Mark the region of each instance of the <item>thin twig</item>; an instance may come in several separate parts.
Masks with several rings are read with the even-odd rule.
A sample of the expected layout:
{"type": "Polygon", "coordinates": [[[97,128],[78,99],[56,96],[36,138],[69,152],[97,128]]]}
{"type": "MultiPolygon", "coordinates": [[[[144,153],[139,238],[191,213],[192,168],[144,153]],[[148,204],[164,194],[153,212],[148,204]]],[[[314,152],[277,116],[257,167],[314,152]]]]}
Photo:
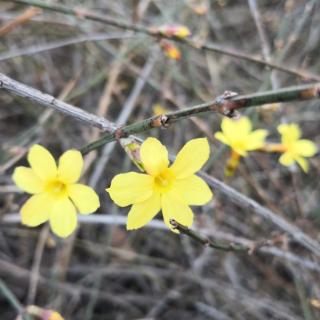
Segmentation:
{"type": "MultiPolygon", "coordinates": [[[[141,93],[145,85],[147,79],[149,75],[153,69],[156,61],[157,50],[153,50],[150,55],[145,64],[141,72],[140,76],[137,80],[120,113],[116,121],[116,125],[120,125],[121,123],[125,123],[133,111],[136,104],[137,100],[141,93]]],[[[111,144],[103,148],[102,155],[95,165],[95,168],[90,178],[89,184],[93,187],[96,186],[101,175],[106,166],[106,165],[115,146],[115,144],[111,144]]]]}
{"type": "Polygon", "coordinates": [[[13,94],[20,96],[28,100],[35,102],[39,104],[56,110],[74,118],[86,124],[90,124],[90,125],[109,132],[113,132],[117,129],[116,125],[112,123],[104,118],[91,114],[85,111],[70,104],[64,102],[40,91],[31,87],[27,86],[8,77],[0,73],[0,88],[2,88],[13,94]]]}
{"type": "Polygon", "coordinates": [[[230,96],[230,92],[226,91],[223,95],[218,97],[214,100],[198,105],[158,116],[154,116],[136,123],[123,127],[111,133],[106,134],[97,140],[83,147],[81,151],[85,154],[105,144],[124,137],[154,129],[152,128],[166,127],[175,122],[191,116],[204,114],[208,112],[218,112],[228,116],[233,116],[237,110],[254,106],[259,106],[270,103],[281,102],[297,101],[320,98],[320,83],[305,85],[285,88],[277,90],[263,92],[240,96],[234,95],[230,96]]]}
{"type": "Polygon", "coordinates": [[[250,212],[255,213],[263,218],[272,222],[280,228],[292,236],[295,240],[318,256],[320,256],[320,245],[317,241],[313,239],[303,232],[298,228],[277,214],[266,208],[261,205],[252,199],[246,196],[215,178],[201,171],[199,175],[211,186],[216,190],[230,199],[234,203],[245,209],[250,212]]]}
{"type": "MultiPolygon", "coordinates": [[[[249,198],[218,180],[202,172],[200,174],[208,183],[212,187],[219,191],[232,201],[240,206],[257,214],[272,222],[280,228],[292,236],[295,240],[318,256],[320,256],[320,244],[302,231],[272,211],[260,205],[254,200],[249,198]]],[[[65,103],[46,94],[41,93],[40,91],[24,85],[0,73],[0,89],[1,87],[14,94],[18,95],[47,107],[53,108],[89,125],[98,127],[110,132],[115,132],[120,129],[113,123],[103,118],[91,114],[69,104],[65,103]]],[[[240,97],[236,97],[233,99],[222,99],[222,105],[227,106],[227,110],[233,110],[235,106],[243,107],[241,100],[249,106],[262,104],[268,101],[283,101],[302,100],[315,98],[319,98],[319,84],[282,89],[277,91],[273,91],[240,97]]],[[[188,114],[192,115],[199,106],[195,107],[180,111],[185,117],[188,114]]],[[[210,109],[212,103],[208,103],[200,106],[201,107],[210,109]]],[[[221,108],[221,99],[219,104],[216,100],[216,107],[221,108]]],[[[141,142],[141,139],[134,137],[136,140],[141,142]]]]}
{"type": "Polygon", "coordinates": [[[0,37],[2,37],[16,28],[24,24],[30,20],[30,19],[36,15],[40,14],[42,11],[41,9],[34,7],[30,7],[32,8],[29,8],[20,15],[16,17],[11,21],[4,25],[5,26],[0,27],[0,37]]]}
{"type": "Polygon", "coordinates": [[[105,119],[86,112],[80,109],[33,88],[25,85],[6,76],[0,73],[0,87],[16,95],[20,96],[37,103],[54,109],[83,122],[107,131],[108,134],[82,148],[82,153],[85,154],[105,144],[130,135],[147,131],[154,128],[165,127],[184,118],[209,112],[218,112],[231,117],[237,110],[254,106],[260,106],[264,104],[279,102],[301,101],[320,98],[320,83],[298,86],[240,96],[232,92],[227,91],[222,95],[211,101],[188,108],[183,109],[158,116],[154,116],[139,122],[120,128],[115,124],[105,119]]]}
{"type": "Polygon", "coordinates": [[[52,50],[71,45],[79,44],[81,43],[95,41],[117,40],[120,39],[127,39],[137,37],[133,34],[113,33],[114,34],[107,33],[109,34],[103,33],[93,33],[95,34],[90,34],[63,40],[54,41],[50,43],[42,44],[34,46],[31,46],[27,48],[14,49],[13,51],[5,52],[0,54],[0,61],[4,61],[10,59],[23,56],[29,56],[47,51],[52,50]]]}
{"type": "MultiPolygon", "coordinates": [[[[285,250],[272,246],[259,247],[259,252],[286,260],[310,270],[320,272],[320,265],[317,263],[304,257],[301,257],[285,250]]],[[[113,225],[125,226],[127,222],[127,217],[104,212],[100,212],[96,214],[86,215],[79,215],[78,220],[81,224],[92,225],[106,225],[115,226],[113,225]]],[[[251,249],[256,247],[255,243],[248,239],[235,236],[209,227],[211,228],[196,228],[197,231],[207,236],[214,234],[217,239],[237,243],[247,247],[251,249]]],[[[10,225],[21,223],[21,218],[19,213],[11,213],[3,216],[1,222],[1,223],[10,225]]],[[[160,220],[155,219],[149,222],[145,227],[147,229],[156,229],[158,230],[169,231],[168,227],[160,220]]]]}
{"type": "Polygon", "coordinates": [[[7,286],[3,280],[1,278],[0,280],[0,292],[8,301],[16,311],[19,315],[21,315],[23,320],[31,320],[30,316],[27,314],[25,312],[23,307],[12,292],[7,286]]]}
{"type": "Polygon", "coordinates": [[[195,40],[186,38],[182,39],[178,37],[167,36],[155,30],[155,28],[149,28],[145,26],[137,24],[133,24],[126,22],[117,20],[117,19],[103,15],[99,15],[84,8],[72,8],[62,5],[35,0],[1,0],[4,1],[8,1],[20,4],[30,5],[44,9],[61,13],[75,16],[81,19],[86,19],[102,23],[116,27],[137,32],[143,33],[156,38],[156,39],[160,37],[170,39],[187,45],[197,50],[210,51],[226,55],[261,65],[307,79],[318,81],[320,81],[320,77],[317,75],[310,74],[303,71],[291,68],[255,57],[246,53],[240,52],[233,49],[225,48],[222,46],[215,44],[200,43],[195,40]]]}
{"type": "Polygon", "coordinates": [[[171,218],[170,223],[172,225],[173,229],[177,230],[181,233],[186,235],[205,246],[224,251],[240,251],[249,252],[250,248],[246,246],[232,242],[228,243],[215,240],[213,240],[195,231],[184,226],[173,219],[172,220],[171,218]]]}

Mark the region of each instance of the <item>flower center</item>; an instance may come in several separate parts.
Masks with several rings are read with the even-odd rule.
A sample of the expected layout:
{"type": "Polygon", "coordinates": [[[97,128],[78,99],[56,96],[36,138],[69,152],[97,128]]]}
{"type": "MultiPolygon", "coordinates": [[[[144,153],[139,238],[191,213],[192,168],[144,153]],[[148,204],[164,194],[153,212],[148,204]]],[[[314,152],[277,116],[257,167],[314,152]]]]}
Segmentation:
{"type": "Polygon", "coordinates": [[[239,141],[235,141],[234,145],[235,149],[239,149],[245,151],[246,151],[247,147],[246,149],[246,145],[245,141],[241,140],[237,140],[239,141]]]}
{"type": "Polygon", "coordinates": [[[66,196],[67,194],[67,185],[63,182],[59,180],[53,180],[49,182],[48,182],[45,188],[46,192],[47,192],[57,197],[66,196]]]}
{"type": "Polygon", "coordinates": [[[157,176],[155,177],[154,181],[156,190],[161,192],[162,193],[167,191],[171,188],[174,177],[172,173],[167,169],[166,169],[157,176]]]}

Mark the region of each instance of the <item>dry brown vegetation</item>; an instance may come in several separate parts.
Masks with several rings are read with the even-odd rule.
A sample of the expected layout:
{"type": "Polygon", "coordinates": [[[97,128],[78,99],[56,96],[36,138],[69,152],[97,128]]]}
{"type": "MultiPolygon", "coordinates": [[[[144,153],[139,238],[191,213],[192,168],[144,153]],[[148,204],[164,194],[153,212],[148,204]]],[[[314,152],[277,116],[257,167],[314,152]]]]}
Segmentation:
{"type": "MultiPolygon", "coordinates": [[[[211,249],[187,236],[173,234],[157,220],[137,231],[126,232],[124,224],[128,208],[120,209],[113,204],[105,191],[115,173],[136,170],[119,143],[110,143],[86,156],[87,167],[83,180],[95,188],[100,195],[101,205],[97,215],[84,217],[76,234],[66,240],[57,239],[46,226],[32,229],[24,227],[16,220],[19,209],[27,197],[14,186],[11,175],[15,165],[26,164],[25,156],[31,144],[41,143],[58,156],[66,149],[80,148],[99,137],[100,131],[76,120],[0,89],[0,277],[3,282],[0,288],[0,320],[15,319],[25,306],[34,305],[57,310],[68,320],[144,319],[223,319],[298,319],[316,320],[320,318],[320,269],[319,248],[309,251],[298,238],[299,232],[303,232],[318,244],[320,239],[319,157],[311,158],[309,174],[305,174],[298,168],[289,169],[278,164],[278,156],[255,151],[242,161],[234,177],[226,180],[222,173],[230,152],[213,137],[214,132],[220,129],[221,115],[215,113],[183,120],[163,129],[157,129],[141,134],[141,139],[151,135],[158,138],[175,154],[185,142],[192,138],[207,136],[212,148],[212,155],[204,171],[269,209],[275,215],[295,226],[292,232],[248,205],[244,205],[218,186],[214,188],[215,200],[203,207],[194,209],[198,231],[215,240],[240,243],[254,249],[252,253],[211,249]]],[[[320,1],[266,0],[177,1],[165,0],[72,1],[45,1],[79,8],[76,16],[45,9],[41,11],[10,1],[0,1],[0,71],[5,75],[120,125],[134,123],[153,115],[153,105],[159,104],[171,111],[209,101],[227,90],[245,94],[314,82],[320,74],[320,1]],[[234,56],[191,47],[185,44],[176,43],[183,55],[179,61],[169,60],[160,49],[159,39],[84,18],[84,9],[134,25],[141,24],[148,27],[176,23],[187,25],[198,44],[215,44],[234,51],[234,56]],[[256,58],[296,70],[299,75],[268,68],[262,63],[241,59],[242,52],[256,58]]],[[[283,121],[299,123],[303,131],[303,136],[320,145],[319,100],[271,105],[240,111],[253,119],[256,128],[267,128],[270,132],[269,141],[278,140],[276,126],[283,121]]]]}

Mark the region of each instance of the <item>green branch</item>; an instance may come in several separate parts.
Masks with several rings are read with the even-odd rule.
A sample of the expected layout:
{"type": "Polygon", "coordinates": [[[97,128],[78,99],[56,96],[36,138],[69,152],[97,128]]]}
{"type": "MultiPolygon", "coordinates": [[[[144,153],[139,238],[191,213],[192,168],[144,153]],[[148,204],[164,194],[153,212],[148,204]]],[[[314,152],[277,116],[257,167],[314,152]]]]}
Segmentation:
{"type": "Polygon", "coordinates": [[[115,140],[126,137],[130,135],[144,132],[155,128],[166,127],[173,123],[185,118],[210,112],[217,112],[227,116],[232,117],[237,110],[254,106],[258,106],[270,103],[308,100],[320,98],[320,83],[313,84],[284,88],[279,90],[269,91],[240,96],[232,92],[226,91],[224,94],[209,102],[158,116],[154,116],[136,123],[117,129],[110,133],[106,134],[97,140],[85,146],[81,149],[81,153],[85,154],[106,144],[115,140]]]}
{"type": "Polygon", "coordinates": [[[158,32],[153,28],[149,28],[145,26],[137,24],[133,24],[118,20],[114,18],[103,15],[100,15],[81,7],[76,8],[72,8],[58,4],[52,3],[47,3],[40,0],[1,0],[4,1],[20,4],[29,5],[52,11],[75,16],[81,19],[86,19],[102,23],[123,29],[139,32],[157,38],[165,38],[182,43],[198,50],[209,51],[230,56],[239,59],[251,62],[284,72],[307,79],[318,81],[320,81],[320,76],[312,74],[293,68],[289,68],[283,65],[267,61],[237,50],[231,49],[215,44],[201,43],[193,39],[187,38],[182,39],[178,37],[167,36],[158,32]]]}

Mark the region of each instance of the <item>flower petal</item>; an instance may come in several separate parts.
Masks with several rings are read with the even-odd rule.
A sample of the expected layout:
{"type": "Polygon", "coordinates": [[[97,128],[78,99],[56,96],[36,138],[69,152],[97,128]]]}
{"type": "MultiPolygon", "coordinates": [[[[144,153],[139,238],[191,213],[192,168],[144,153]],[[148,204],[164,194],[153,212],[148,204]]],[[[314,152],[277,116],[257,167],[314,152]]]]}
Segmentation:
{"type": "Polygon", "coordinates": [[[278,130],[281,135],[281,139],[283,144],[289,144],[299,139],[301,135],[301,131],[299,125],[293,123],[291,124],[282,124],[277,127],[278,130]]]}
{"type": "Polygon", "coordinates": [[[237,129],[238,134],[239,132],[244,135],[247,134],[249,134],[252,129],[252,125],[250,119],[247,117],[243,116],[240,119],[236,120],[230,120],[235,122],[237,129]]]}
{"type": "Polygon", "coordinates": [[[260,130],[256,130],[249,134],[246,140],[246,150],[250,151],[251,150],[255,150],[260,148],[264,145],[266,136],[268,135],[268,131],[263,129],[258,129],[260,130]]]}
{"type": "Polygon", "coordinates": [[[64,152],[60,158],[59,157],[58,174],[59,178],[66,183],[74,183],[78,181],[81,175],[83,166],[83,158],[81,154],[78,150],[69,150],[65,152],[64,152]]]}
{"type": "Polygon", "coordinates": [[[237,120],[230,119],[226,117],[222,120],[221,127],[222,131],[226,137],[232,140],[237,139],[238,135],[244,136],[248,134],[251,131],[252,127],[251,123],[248,117],[242,117],[237,120]]]}
{"type": "Polygon", "coordinates": [[[140,203],[134,204],[128,214],[127,226],[127,230],[130,230],[137,229],[145,225],[154,218],[156,214],[160,211],[160,194],[156,192],[154,192],[152,196],[146,200],[140,203]]]}
{"type": "Polygon", "coordinates": [[[68,187],[69,195],[71,199],[81,214],[89,214],[95,211],[99,208],[100,204],[98,195],[96,193],[91,187],[81,184],[73,184],[68,187]]]}
{"type": "Polygon", "coordinates": [[[12,178],[16,185],[24,191],[28,193],[35,194],[42,192],[44,188],[44,184],[39,177],[35,174],[31,168],[21,166],[16,168],[15,169],[12,178]]]}
{"type": "Polygon", "coordinates": [[[295,142],[294,147],[296,153],[304,157],[310,157],[314,156],[317,152],[317,146],[312,141],[304,139],[302,139],[295,142]]]}
{"type": "Polygon", "coordinates": [[[123,207],[133,204],[137,203],[142,202],[152,196],[153,190],[154,178],[150,176],[145,174],[141,174],[133,172],[128,172],[130,173],[119,174],[115,176],[112,180],[110,188],[106,189],[109,194],[111,198],[118,206],[123,207]]]}
{"type": "Polygon", "coordinates": [[[171,169],[175,176],[179,179],[185,178],[190,176],[201,169],[205,162],[209,159],[210,149],[207,138],[199,138],[197,139],[193,139],[186,143],[182,149],[181,149],[176,158],[170,169],[171,169]]]}
{"type": "Polygon", "coordinates": [[[32,146],[28,154],[28,161],[31,167],[37,176],[44,181],[53,179],[56,177],[57,173],[57,168],[56,163],[53,157],[49,151],[45,148],[40,145],[37,145],[37,144],[32,146]]]}
{"type": "Polygon", "coordinates": [[[305,173],[307,173],[309,169],[309,163],[302,157],[295,157],[295,160],[300,166],[305,173]]]}
{"type": "Polygon", "coordinates": [[[289,166],[293,164],[294,163],[294,159],[290,153],[288,152],[286,152],[282,154],[279,160],[280,163],[285,166],[289,166]]]}
{"type": "Polygon", "coordinates": [[[155,138],[147,138],[141,146],[140,151],[140,157],[146,172],[152,176],[156,176],[162,172],[162,171],[168,167],[169,163],[168,156],[168,152],[165,146],[160,143],[160,141],[155,138]]]}
{"type": "Polygon", "coordinates": [[[191,205],[203,205],[209,202],[213,195],[210,189],[205,181],[196,175],[192,175],[192,176],[182,179],[175,180],[173,186],[174,192],[179,193],[183,199],[186,204],[191,205]]]}
{"type": "Polygon", "coordinates": [[[37,226],[45,222],[49,219],[50,212],[53,204],[52,198],[46,193],[40,193],[33,196],[27,200],[21,209],[21,220],[22,224],[32,227],[37,226]]]}
{"type": "Polygon", "coordinates": [[[170,191],[162,195],[161,202],[162,211],[165,224],[175,233],[179,233],[178,231],[173,229],[171,224],[169,223],[172,218],[184,226],[188,227],[192,226],[194,216],[192,211],[188,205],[183,201],[179,195],[175,192],[170,191]]]}
{"type": "Polygon", "coordinates": [[[77,225],[77,221],[76,210],[74,206],[71,201],[67,198],[62,198],[55,202],[52,208],[50,215],[50,225],[54,233],[59,236],[63,238],[67,237],[76,229],[77,225]]]}
{"type": "Polygon", "coordinates": [[[214,136],[215,136],[216,139],[223,143],[227,145],[230,145],[229,139],[225,136],[223,132],[219,131],[220,132],[216,132],[214,136]]]}

